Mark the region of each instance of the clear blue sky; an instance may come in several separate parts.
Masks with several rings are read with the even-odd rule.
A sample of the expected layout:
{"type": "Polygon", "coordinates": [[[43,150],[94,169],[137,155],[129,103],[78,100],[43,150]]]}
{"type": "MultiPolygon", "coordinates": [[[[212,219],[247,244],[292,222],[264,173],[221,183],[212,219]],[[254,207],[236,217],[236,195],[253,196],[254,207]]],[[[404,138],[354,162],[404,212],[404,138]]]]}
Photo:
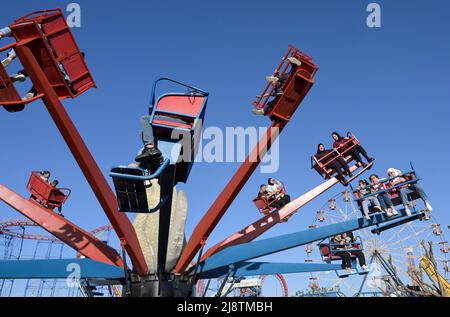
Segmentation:
{"type": "MultiPolygon", "coordinates": [[[[389,166],[407,170],[409,161],[413,161],[441,223],[448,225],[450,217],[447,211],[448,180],[450,173],[443,160],[449,155],[448,140],[450,52],[448,15],[450,11],[449,1],[378,1],[382,8],[382,28],[372,30],[366,26],[366,6],[370,1],[204,1],[78,1],[82,10],[82,27],[73,29],[74,36],[82,49],[98,87],[77,99],[65,102],[66,107],[106,176],[111,166],[130,162],[140,146],[138,118],[145,113],[153,81],[160,76],[170,76],[211,92],[205,125],[224,128],[228,126],[267,126],[268,119],[251,115],[251,101],[265,87],[264,77],[272,72],[290,43],[311,55],[320,68],[313,88],[281,136],[281,168],[274,176],[284,181],[293,198],[321,183],[321,178],[310,169],[310,156],[319,142],[331,143],[330,132],[351,130],[359,137],[365,147],[377,160],[374,170],[382,175],[389,166]]],[[[22,113],[12,114],[2,111],[0,116],[2,141],[0,182],[26,196],[25,186],[31,170],[50,169],[61,184],[71,188],[73,193],[65,208],[66,216],[88,230],[107,223],[107,219],[43,105],[39,102],[30,105],[22,113]]],[[[193,169],[188,184],[179,186],[187,191],[189,202],[188,235],[240,164],[236,163],[198,163],[193,169]]],[[[251,201],[258,187],[269,176],[258,172],[254,174],[211,236],[209,246],[255,220],[259,216],[251,201]]],[[[24,1],[11,3],[0,12],[0,23],[5,25],[21,15],[44,8],[65,7],[70,1],[24,1]]],[[[271,230],[264,237],[305,229],[328,196],[324,196],[305,208],[287,223],[271,230]]],[[[303,248],[284,253],[276,258],[281,261],[303,260],[303,248]]],[[[292,289],[299,289],[306,285],[302,278],[288,277],[292,289]]],[[[4,204],[1,208],[1,219],[18,217],[4,204]]],[[[336,188],[329,196],[343,188],[336,188]]]]}

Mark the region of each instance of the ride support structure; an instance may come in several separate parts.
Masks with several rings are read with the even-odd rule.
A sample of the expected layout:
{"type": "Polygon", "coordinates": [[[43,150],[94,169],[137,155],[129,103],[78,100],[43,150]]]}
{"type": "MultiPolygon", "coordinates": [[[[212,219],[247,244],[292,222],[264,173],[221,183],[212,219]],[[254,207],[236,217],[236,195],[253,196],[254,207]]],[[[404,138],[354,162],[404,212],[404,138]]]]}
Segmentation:
{"type": "MultiPolygon", "coordinates": [[[[133,264],[134,269],[140,274],[145,275],[148,269],[134,229],[127,216],[119,212],[115,196],[96,162],[61,102],[64,98],[71,97],[75,98],[81,93],[96,86],[83,59],[78,57],[82,55],[76,43],[66,22],[61,10],[55,9],[32,13],[17,20],[10,26],[16,42],[7,47],[15,50],[20,61],[38,92],[36,100],[41,98],[49,113],[59,130],[95,194],[105,213],[119,237],[133,264]],[[66,64],[74,64],[77,72],[72,75],[72,86],[68,88],[68,84],[61,80],[62,72],[58,63],[66,64]],[[82,76],[84,82],[80,88],[76,85],[82,76]],[[67,91],[76,91],[78,87],[78,93],[71,94],[67,91]]],[[[0,100],[0,104],[18,111],[23,110],[23,101],[19,97],[15,100],[0,100]]],[[[70,76],[70,67],[65,67],[68,76],[70,76]]],[[[0,95],[2,99],[7,94],[4,90],[0,95]]],[[[2,73],[7,73],[1,65],[2,73]]],[[[6,88],[11,92],[11,85],[6,88]]],[[[14,97],[18,97],[17,93],[14,97]]]]}

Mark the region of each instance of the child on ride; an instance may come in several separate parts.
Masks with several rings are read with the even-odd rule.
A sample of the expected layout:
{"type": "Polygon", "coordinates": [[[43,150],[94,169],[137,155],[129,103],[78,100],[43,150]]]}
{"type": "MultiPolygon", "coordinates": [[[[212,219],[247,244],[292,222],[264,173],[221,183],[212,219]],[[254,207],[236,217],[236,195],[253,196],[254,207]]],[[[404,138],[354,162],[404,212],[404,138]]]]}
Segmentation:
{"type": "Polygon", "coordinates": [[[359,179],[359,185],[356,189],[360,195],[362,199],[361,201],[362,211],[366,220],[370,220],[369,211],[369,207],[371,206],[378,211],[382,211],[381,205],[377,197],[376,196],[366,197],[372,193],[371,189],[368,183],[365,179],[361,179],[360,181],[359,179]]]}
{"type": "Polygon", "coordinates": [[[390,197],[386,191],[385,191],[387,188],[386,184],[380,182],[379,176],[375,174],[371,174],[369,178],[371,183],[370,186],[372,194],[373,193],[379,193],[375,195],[380,203],[381,207],[385,212],[388,217],[399,215],[390,197]]]}

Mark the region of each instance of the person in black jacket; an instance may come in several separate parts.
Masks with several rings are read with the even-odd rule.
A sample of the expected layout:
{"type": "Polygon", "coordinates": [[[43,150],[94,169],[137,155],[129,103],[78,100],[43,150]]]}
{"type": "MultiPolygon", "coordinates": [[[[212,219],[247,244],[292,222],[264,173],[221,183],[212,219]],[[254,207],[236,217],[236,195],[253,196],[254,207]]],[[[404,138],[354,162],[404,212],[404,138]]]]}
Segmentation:
{"type": "Polygon", "coordinates": [[[318,144],[317,152],[314,156],[321,164],[325,165],[325,168],[329,168],[333,170],[332,171],[337,173],[337,179],[343,180],[345,177],[347,175],[351,177],[353,176],[345,160],[335,152],[332,150],[326,150],[324,144],[318,144]]]}
{"type": "MultiPolygon", "coordinates": [[[[369,163],[373,162],[374,158],[370,157],[365,150],[359,143],[358,145],[357,145],[351,149],[346,151],[345,155],[351,155],[356,162],[357,162],[364,167],[369,163]],[[366,159],[368,163],[363,162],[361,155],[366,159]]],[[[332,132],[332,137],[334,142],[332,147],[339,151],[342,151],[341,147],[343,146],[345,142],[349,140],[349,138],[347,137],[343,137],[338,133],[336,132],[332,132]]]]}

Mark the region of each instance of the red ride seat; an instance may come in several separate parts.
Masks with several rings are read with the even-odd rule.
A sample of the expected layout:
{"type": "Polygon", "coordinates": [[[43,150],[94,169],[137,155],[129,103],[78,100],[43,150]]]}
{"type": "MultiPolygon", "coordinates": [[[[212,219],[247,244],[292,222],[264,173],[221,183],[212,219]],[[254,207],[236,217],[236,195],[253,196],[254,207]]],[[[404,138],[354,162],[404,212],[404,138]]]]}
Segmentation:
{"type": "Polygon", "coordinates": [[[58,188],[52,187],[46,180],[42,179],[39,172],[32,172],[29,181],[27,185],[27,189],[31,194],[30,200],[38,202],[45,207],[52,210],[55,208],[60,208],[70,195],[70,189],[62,188],[58,188]]]}

